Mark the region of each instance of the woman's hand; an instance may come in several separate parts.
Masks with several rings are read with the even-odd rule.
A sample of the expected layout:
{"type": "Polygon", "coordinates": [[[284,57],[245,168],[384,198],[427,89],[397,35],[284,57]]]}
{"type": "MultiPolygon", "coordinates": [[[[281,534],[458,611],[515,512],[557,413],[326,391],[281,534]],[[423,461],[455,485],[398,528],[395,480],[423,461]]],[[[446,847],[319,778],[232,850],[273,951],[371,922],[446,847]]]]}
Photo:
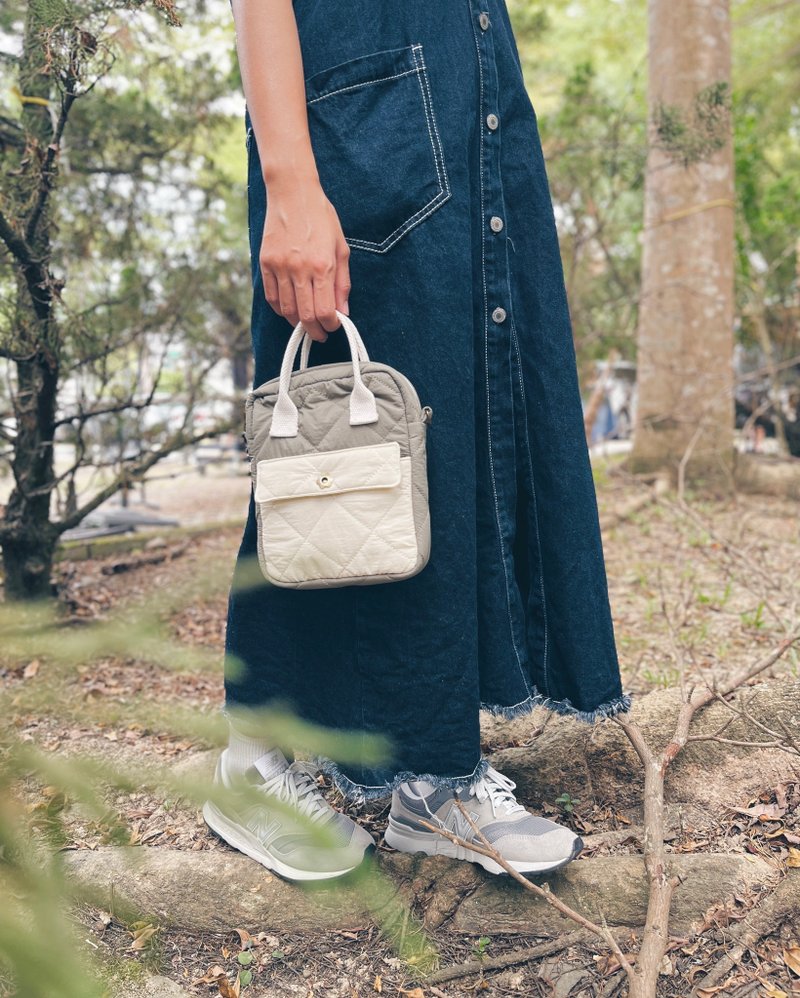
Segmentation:
{"type": "Polygon", "coordinates": [[[350,248],[345,240],[337,213],[315,177],[303,179],[295,175],[269,179],[267,209],[260,253],[260,265],[266,298],[273,309],[294,325],[301,321],[312,339],[324,342],[328,334],[341,326],[335,310],[349,314],[347,301],[350,289],[349,266],[350,248]]]}

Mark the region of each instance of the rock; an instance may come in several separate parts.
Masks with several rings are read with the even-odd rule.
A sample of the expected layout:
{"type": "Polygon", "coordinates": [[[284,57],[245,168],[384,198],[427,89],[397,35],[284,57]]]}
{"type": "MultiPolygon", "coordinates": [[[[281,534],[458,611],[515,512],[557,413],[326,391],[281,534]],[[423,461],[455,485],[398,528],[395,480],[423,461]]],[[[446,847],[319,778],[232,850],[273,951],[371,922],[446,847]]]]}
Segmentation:
{"type": "MultiPolygon", "coordinates": [[[[379,851],[378,868],[385,874],[379,890],[363,877],[325,883],[293,884],[269,873],[266,869],[234,850],[172,851],[143,847],[108,847],[64,853],[65,874],[81,887],[89,889],[100,907],[114,903],[116,910],[158,918],[164,924],[200,932],[224,932],[240,926],[254,932],[263,931],[309,933],[335,928],[349,929],[392,916],[402,899],[425,903],[439,888],[446,897],[453,927],[462,932],[480,934],[504,932],[546,936],[572,929],[572,923],[513,880],[488,874],[475,865],[442,857],[428,857],[379,851]]],[[[610,926],[641,927],[646,911],[646,881],[640,856],[611,856],[578,860],[546,879],[554,893],[593,919],[603,911],[610,926]]],[[[673,929],[679,933],[701,918],[708,907],[730,895],[771,881],[775,873],[765,861],[744,855],[722,854],[683,854],[669,857],[684,878],[675,895],[673,929]]],[[[441,908],[434,905],[432,925],[441,923],[441,908]]]]}
{"type": "MultiPolygon", "coordinates": [[[[490,763],[516,781],[518,797],[526,804],[536,806],[543,801],[552,801],[565,791],[582,802],[599,799],[620,808],[641,803],[643,779],[641,766],[623,731],[611,718],[591,726],[568,717],[555,717],[529,747],[498,750],[490,755],[490,763]]],[[[749,796],[791,778],[800,778],[800,759],[780,749],[762,749],[705,741],[689,743],[668,769],[666,781],[667,802],[694,804],[710,809],[746,800],[749,796]]],[[[753,719],[768,725],[779,715],[792,731],[800,727],[800,681],[783,677],[739,690],[734,702],[745,703],[753,719]]],[[[635,701],[631,716],[641,726],[651,747],[663,747],[672,735],[679,702],[678,689],[655,691],[635,701]]],[[[716,701],[697,713],[691,734],[712,734],[731,719],[731,711],[716,701]]],[[[750,721],[735,718],[726,729],[723,737],[736,741],[769,741],[769,736],[750,721]]]]}
{"type": "Polygon", "coordinates": [[[126,960],[105,958],[100,960],[104,983],[107,987],[107,998],[188,998],[190,993],[169,978],[149,972],[145,967],[133,960],[126,960]]]}
{"type": "MultiPolygon", "coordinates": [[[[554,895],[594,921],[600,921],[603,913],[609,926],[639,928],[644,925],[647,905],[647,883],[643,859],[638,856],[621,855],[597,857],[575,862],[547,877],[537,878],[536,883],[548,883],[554,895]]],[[[672,910],[671,931],[679,933],[689,931],[695,922],[699,922],[707,909],[728,896],[774,880],[776,871],[766,861],[747,855],[699,853],[670,855],[670,864],[684,879],[675,892],[672,910]]],[[[545,901],[528,892],[514,881],[497,878],[497,882],[484,881],[456,910],[451,924],[457,931],[485,934],[490,932],[553,935],[571,930],[574,924],[545,901]]]]}

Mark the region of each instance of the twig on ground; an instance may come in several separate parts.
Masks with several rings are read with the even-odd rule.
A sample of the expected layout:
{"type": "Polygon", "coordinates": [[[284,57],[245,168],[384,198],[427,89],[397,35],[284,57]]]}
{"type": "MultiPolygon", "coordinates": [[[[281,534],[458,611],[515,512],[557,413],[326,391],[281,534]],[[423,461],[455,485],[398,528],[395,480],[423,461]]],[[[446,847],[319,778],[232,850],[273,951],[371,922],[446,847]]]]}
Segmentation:
{"type": "Polygon", "coordinates": [[[543,887],[533,883],[517,870],[491,845],[475,822],[466,810],[461,800],[456,798],[454,802],[464,816],[475,833],[483,844],[481,847],[474,842],[469,842],[449,830],[420,819],[419,823],[431,830],[444,836],[457,845],[491,858],[524,887],[544,900],[564,915],[605,941],[626,971],[632,972],[631,966],[608,928],[596,924],[555,896],[547,884],[543,887]]]}
{"type": "Polygon", "coordinates": [[[472,960],[461,964],[443,968],[424,978],[426,984],[437,984],[489,970],[501,969],[562,951],[570,946],[584,941],[585,937],[583,932],[578,931],[529,947],[478,960],[472,960]]]}
{"type": "Polygon", "coordinates": [[[703,978],[701,984],[691,993],[696,997],[701,990],[711,988],[728,975],[741,960],[748,948],[754,945],[765,935],[775,930],[781,922],[791,917],[796,921],[800,915],[800,869],[790,870],[774,891],[755,908],[737,925],[728,931],[729,939],[737,944],[722,956],[703,978]]]}
{"type": "Polygon", "coordinates": [[[633,721],[617,715],[610,719],[622,728],[645,769],[643,851],[649,886],[646,920],[638,953],[625,956],[605,922],[599,926],[552,894],[548,884],[542,887],[533,883],[515,869],[490,843],[457,797],[455,803],[482,844],[469,842],[447,829],[422,820],[421,824],[465,849],[490,857],[527,890],[537,895],[565,916],[606,942],[616,957],[628,980],[630,998],[654,998],[660,969],[669,945],[669,923],[673,894],[682,877],[669,874],[669,859],[665,850],[666,833],[665,775],[668,768],[691,738],[689,731],[695,715],[702,707],[715,700],[724,698],[768,669],[800,638],[800,627],[795,626],[776,648],[755,662],[740,669],[722,683],[715,682],[706,688],[687,687],[683,669],[681,673],[681,702],[671,739],[660,752],[653,750],[648,743],[641,728],[633,721]]]}

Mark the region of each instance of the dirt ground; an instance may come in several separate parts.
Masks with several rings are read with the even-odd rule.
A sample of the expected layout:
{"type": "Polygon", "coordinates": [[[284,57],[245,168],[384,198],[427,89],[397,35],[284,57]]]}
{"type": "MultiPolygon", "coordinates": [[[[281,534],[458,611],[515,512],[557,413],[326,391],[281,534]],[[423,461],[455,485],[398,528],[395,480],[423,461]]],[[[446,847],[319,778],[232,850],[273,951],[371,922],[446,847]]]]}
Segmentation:
{"type": "MultiPolygon", "coordinates": [[[[133,554],[58,565],[65,631],[132,615],[157,594],[159,616],[171,644],[166,648],[133,641],[125,653],[88,656],[67,666],[49,657],[0,653],[0,673],[8,722],[17,736],[60,755],[91,752],[121,763],[132,757],[184,763],[213,742],[175,729],[182,710],[213,717],[223,702],[222,655],[226,598],[241,530],[230,527],[149,550],[166,556],[159,564],[128,564],[133,554]]],[[[685,507],[668,494],[615,524],[613,514],[643,492],[645,486],[599,466],[596,471],[612,609],[626,687],[637,696],[678,683],[682,672],[691,682],[720,677],[773,648],[799,616],[800,528],[795,503],[752,496],[716,500],[691,498],[685,507]]],[[[109,912],[83,905],[74,913],[90,952],[134,960],[175,981],[192,994],[274,996],[365,998],[370,995],[453,996],[479,992],[488,995],[609,996],[625,993],[617,965],[588,944],[573,945],[552,956],[415,990],[389,943],[367,924],[309,937],[291,931],[250,935],[237,925],[224,935],[196,935],[159,926],[144,934],[109,912]]],[[[83,851],[111,843],[135,844],[145,849],[228,850],[206,826],[198,809],[139,790],[107,792],[108,814],[100,821],[66,800],[60,812],[66,837],[61,848],[83,851]]],[[[695,837],[685,828],[670,843],[670,851],[735,851],[770,857],[778,867],[800,856],[800,785],[764,786],[758,800],[735,799],[695,837]]],[[[800,930],[785,924],[744,955],[724,996],[800,994],[800,930]]],[[[726,950],[726,926],[741,918],[751,900],[732,899],[723,917],[711,911],[700,934],[674,940],[662,978],[663,995],[688,996],[694,975],[726,950]]],[[[567,799],[537,802],[537,809],[581,832],[587,845],[577,864],[599,853],[639,850],[635,841],[607,833],[623,830],[635,817],[603,802],[567,799]]],[[[536,936],[464,936],[445,923],[432,933],[444,967],[478,957],[487,959],[537,942],[536,936]]],[[[482,717],[484,751],[526,743],[546,713],[542,709],[512,722],[482,717]]],[[[380,850],[389,801],[348,812],[369,827],[380,850]]],[[[30,778],[20,788],[31,810],[45,802],[48,789],[30,778]]],[[[798,655],[791,649],[767,675],[798,677],[798,655]]],[[[237,509],[246,479],[237,479],[225,489],[224,504],[237,509]]],[[[332,803],[343,807],[339,794],[320,776],[332,803]]]]}

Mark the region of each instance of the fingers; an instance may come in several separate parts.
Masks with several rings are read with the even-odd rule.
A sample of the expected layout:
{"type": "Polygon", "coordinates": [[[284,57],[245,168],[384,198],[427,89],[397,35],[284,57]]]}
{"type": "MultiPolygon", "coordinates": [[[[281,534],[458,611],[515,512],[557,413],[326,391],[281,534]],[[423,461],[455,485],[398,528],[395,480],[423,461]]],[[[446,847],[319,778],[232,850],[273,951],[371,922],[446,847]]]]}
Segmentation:
{"type": "Polygon", "coordinates": [[[349,270],[350,247],[342,238],[337,246],[336,263],[336,271],[334,283],[334,297],[336,308],[345,314],[349,316],[349,306],[348,301],[351,285],[349,270]]]}
{"type": "Polygon", "coordinates": [[[311,195],[293,188],[282,196],[290,200],[285,207],[282,201],[273,203],[273,214],[267,213],[259,258],[265,297],[271,307],[293,325],[301,324],[312,339],[324,342],[330,333],[341,326],[337,311],[349,314],[348,298],[350,291],[349,261],[350,251],[337,216],[330,202],[314,188],[311,195]],[[304,221],[302,226],[289,226],[286,220],[299,215],[304,221]],[[301,213],[293,201],[301,196],[301,213]]]}
{"type": "Polygon", "coordinates": [[[339,328],[340,321],[336,313],[337,301],[335,284],[337,271],[337,264],[335,260],[329,265],[317,268],[313,280],[315,317],[321,328],[330,332],[339,328]]]}

